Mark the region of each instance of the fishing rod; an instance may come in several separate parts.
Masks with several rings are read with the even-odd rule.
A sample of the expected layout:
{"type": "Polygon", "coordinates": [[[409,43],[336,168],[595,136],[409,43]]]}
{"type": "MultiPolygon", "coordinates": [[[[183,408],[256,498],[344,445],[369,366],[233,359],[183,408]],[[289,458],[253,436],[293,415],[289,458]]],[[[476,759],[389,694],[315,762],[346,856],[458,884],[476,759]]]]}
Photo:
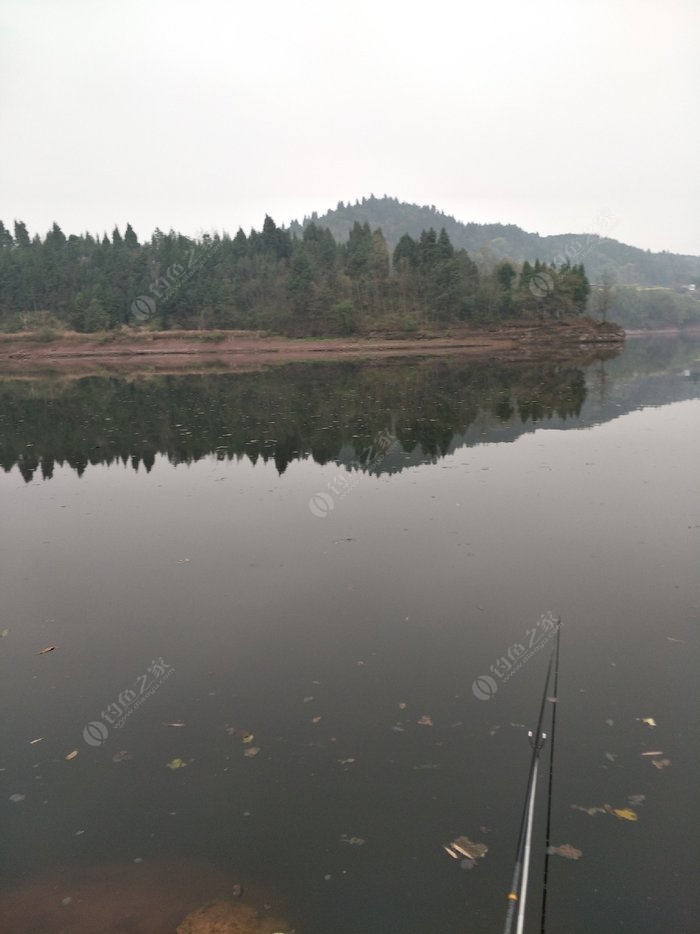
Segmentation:
{"type": "MultiPolygon", "coordinates": [[[[558,684],[559,640],[561,623],[558,619],[556,642],[548,664],[536,729],[528,733],[532,751],[525,798],[521,819],[512,880],[507,897],[507,907],[504,934],[512,934],[514,920],[516,934],[522,934],[524,926],[531,853],[531,844],[540,754],[547,738],[542,728],[553,666],[556,659],[554,698],[558,684]]],[[[547,825],[547,848],[549,844],[549,838],[551,823],[551,797],[553,766],[553,747],[550,743],[550,762],[547,825]]],[[[554,703],[552,738],[553,744],[555,719],[556,703],[554,703]]],[[[542,931],[544,931],[544,910],[545,902],[543,900],[542,931]]]]}

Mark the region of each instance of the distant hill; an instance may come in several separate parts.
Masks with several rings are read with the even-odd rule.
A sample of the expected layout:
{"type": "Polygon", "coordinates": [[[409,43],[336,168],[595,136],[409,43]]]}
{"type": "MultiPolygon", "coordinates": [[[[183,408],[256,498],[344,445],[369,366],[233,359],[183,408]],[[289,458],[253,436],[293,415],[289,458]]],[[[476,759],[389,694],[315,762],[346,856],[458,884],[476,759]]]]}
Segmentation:
{"type": "Polygon", "coordinates": [[[700,287],[700,257],[666,252],[654,253],[628,245],[604,236],[606,229],[611,233],[615,225],[615,218],[601,216],[596,227],[587,233],[546,236],[527,232],[512,224],[493,224],[463,223],[431,206],[404,203],[395,198],[370,196],[352,204],[339,203],[336,209],[321,215],[314,214],[290,225],[290,232],[299,236],[304,226],[312,222],[329,229],[336,240],[345,241],[354,222],[368,222],[372,229],[380,227],[392,251],[402,235],[406,233],[418,238],[422,230],[432,227],[438,231],[444,227],[455,247],[466,249],[477,261],[480,254],[495,261],[505,258],[520,261],[560,261],[569,254],[573,263],[583,262],[591,282],[600,281],[604,272],[612,272],[618,285],[655,286],[676,289],[695,283],[700,287]]]}

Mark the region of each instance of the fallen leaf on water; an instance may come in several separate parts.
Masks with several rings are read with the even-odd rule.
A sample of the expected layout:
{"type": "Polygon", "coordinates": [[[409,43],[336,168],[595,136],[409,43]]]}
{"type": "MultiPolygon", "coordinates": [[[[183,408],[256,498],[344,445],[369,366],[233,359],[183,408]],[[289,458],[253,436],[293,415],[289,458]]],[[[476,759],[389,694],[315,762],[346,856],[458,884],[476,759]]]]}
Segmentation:
{"type": "Polygon", "coordinates": [[[582,851],[568,844],[563,844],[559,846],[552,846],[548,847],[548,853],[554,855],[558,855],[571,860],[577,860],[581,858],[583,854],[582,851]]]}
{"type": "Polygon", "coordinates": [[[185,723],[182,721],[174,721],[172,722],[164,722],[163,725],[170,727],[184,727],[185,723]]]}
{"type": "Polygon", "coordinates": [[[0,637],[4,638],[8,636],[10,631],[10,630],[6,628],[5,630],[4,628],[0,634],[0,637]]]}
{"type": "Polygon", "coordinates": [[[191,558],[185,557],[187,558],[178,559],[175,563],[180,564],[190,563],[191,558]]]}
{"type": "Polygon", "coordinates": [[[407,705],[405,702],[400,702],[398,705],[399,709],[406,709],[407,705]]]}
{"type": "Polygon", "coordinates": [[[55,645],[51,645],[41,649],[37,654],[41,655],[49,653],[55,650],[58,647],[55,645]]]}
{"type": "Polygon", "coordinates": [[[306,696],[302,699],[304,703],[308,703],[314,700],[314,697],[312,696],[306,696]]]}
{"type": "Polygon", "coordinates": [[[638,816],[635,811],[630,808],[624,808],[618,809],[606,804],[605,807],[606,812],[616,817],[621,820],[632,821],[638,821],[638,816]]]}
{"type": "Polygon", "coordinates": [[[443,845],[443,849],[454,858],[461,858],[461,868],[466,869],[470,869],[477,865],[477,860],[484,857],[488,851],[488,846],[482,843],[471,841],[467,836],[460,836],[453,841],[448,845],[443,845]]]}
{"type": "Polygon", "coordinates": [[[628,802],[630,805],[637,806],[642,805],[646,799],[646,796],[643,794],[633,794],[628,796],[628,802]]]}
{"type": "Polygon", "coordinates": [[[347,834],[343,834],[339,839],[341,843],[342,842],[351,845],[355,845],[360,846],[365,844],[366,840],[362,838],[355,836],[348,836],[347,834]]]}
{"type": "Polygon", "coordinates": [[[355,758],[347,758],[343,759],[339,759],[336,761],[342,765],[351,764],[355,762],[355,758]]]}
{"type": "Polygon", "coordinates": [[[656,757],[657,756],[663,755],[663,751],[645,751],[647,752],[642,752],[641,755],[645,757],[650,756],[656,757]]]}
{"type": "Polygon", "coordinates": [[[254,734],[249,732],[247,732],[243,734],[242,738],[242,742],[246,744],[252,743],[252,742],[254,738],[254,734]]]}
{"type": "Polygon", "coordinates": [[[126,750],[122,750],[115,753],[112,757],[112,761],[116,763],[121,761],[125,761],[131,759],[132,755],[126,750]]]}
{"type": "Polygon", "coordinates": [[[65,760],[70,760],[74,759],[78,756],[79,752],[78,750],[73,750],[65,756],[65,760]]]}
{"type": "Polygon", "coordinates": [[[316,724],[320,722],[322,718],[321,716],[316,716],[312,718],[311,722],[312,724],[316,724]]]}
{"type": "Polygon", "coordinates": [[[614,720],[612,719],[606,719],[605,722],[608,726],[613,727],[614,725],[614,720]]]}
{"type": "Polygon", "coordinates": [[[432,728],[433,724],[432,718],[428,715],[422,715],[417,722],[420,725],[431,726],[432,728]]]}
{"type": "Polygon", "coordinates": [[[9,796],[9,800],[14,803],[18,803],[26,799],[26,795],[19,793],[15,793],[9,796]]]}
{"type": "Polygon", "coordinates": [[[558,703],[558,698],[553,696],[549,697],[547,697],[547,701],[554,704],[554,703],[558,703]]]}
{"type": "Polygon", "coordinates": [[[589,815],[590,816],[594,816],[599,813],[606,813],[605,807],[588,807],[580,806],[575,804],[571,804],[570,807],[573,809],[581,811],[589,815]]]}
{"type": "Polygon", "coordinates": [[[259,747],[252,746],[244,751],[243,754],[245,757],[252,758],[258,755],[260,751],[259,747]]]}
{"type": "Polygon", "coordinates": [[[230,736],[236,735],[237,731],[236,727],[231,726],[227,726],[225,727],[225,731],[228,735],[232,735],[230,736]]]}
{"type": "Polygon", "coordinates": [[[617,757],[617,755],[606,751],[605,755],[606,759],[607,759],[611,762],[615,761],[617,757]]]}
{"type": "Polygon", "coordinates": [[[173,770],[186,767],[187,763],[183,759],[176,757],[167,763],[167,767],[173,770]]]}
{"type": "Polygon", "coordinates": [[[657,726],[655,719],[650,717],[644,718],[636,718],[643,723],[647,725],[651,728],[653,728],[657,726]]]}
{"type": "Polygon", "coordinates": [[[405,732],[404,727],[398,724],[395,725],[391,727],[391,729],[396,732],[405,732]]]}
{"type": "Polygon", "coordinates": [[[652,759],[652,763],[656,768],[660,770],[670,766],[672,761],[666,758],[662,759],[652,759]]]}

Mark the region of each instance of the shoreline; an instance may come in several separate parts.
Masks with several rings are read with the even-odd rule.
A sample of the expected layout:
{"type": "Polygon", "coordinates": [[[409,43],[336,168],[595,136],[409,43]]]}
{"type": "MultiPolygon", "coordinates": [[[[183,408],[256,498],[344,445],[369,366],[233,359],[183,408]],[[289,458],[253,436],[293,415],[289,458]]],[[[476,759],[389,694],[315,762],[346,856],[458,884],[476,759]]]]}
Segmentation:
{"type": "Polygon", "coordinates": [[[13,377],[49,372],[82,375],[93,373],[141,371],[161,373],[198,369],[247,370],[273,364],[299,362],[453,355],[474,358],[494,358],[507,362],[525,362],[545,357],[563,361],[616,350],[624,345],[625,335],[620,327],[609,325],[604,327],[588,319],[546,324],[514,324],[491,329],[453,328],[446,332],[425,332],[408,336],[390,334],[340,338],[290,338],[243,331],[123,331],[101,334],[62,333],[48,337],[32,333],[0,335],[0,375],[13,377]]]}

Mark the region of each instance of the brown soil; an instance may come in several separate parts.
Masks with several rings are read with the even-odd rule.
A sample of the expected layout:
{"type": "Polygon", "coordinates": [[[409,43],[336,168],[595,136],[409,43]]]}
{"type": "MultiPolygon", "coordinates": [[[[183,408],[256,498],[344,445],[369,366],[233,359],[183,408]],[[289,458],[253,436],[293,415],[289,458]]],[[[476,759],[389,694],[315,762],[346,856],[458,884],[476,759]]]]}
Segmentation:
{"type": "Polygon", "coordinates": [[[544,356],[568,359],[580,356],[581,352],[620,346],[625,332],[611,326],[605,328],[585,320],[545,325],[513,325],[492,330],[452,329],[450,333],[426,333],[404,338],[395,335],[349,338],[295,340],[281,337],[262,337],[252,332],[217,332],[220,338],[212,339],[212,332],[187,331],[171,332],[122,331],[108,336],[64,332],[50,340],[40,340],[33,334],[1,335],[0,340],[0,374],[20,376],[48,372],[79,375],[134,372],[173,373],[200,370],[250,370],[271,364],[298,361],[455,354],[472,357],[495,357],[503,360],[524,361],[544,356]]]}

